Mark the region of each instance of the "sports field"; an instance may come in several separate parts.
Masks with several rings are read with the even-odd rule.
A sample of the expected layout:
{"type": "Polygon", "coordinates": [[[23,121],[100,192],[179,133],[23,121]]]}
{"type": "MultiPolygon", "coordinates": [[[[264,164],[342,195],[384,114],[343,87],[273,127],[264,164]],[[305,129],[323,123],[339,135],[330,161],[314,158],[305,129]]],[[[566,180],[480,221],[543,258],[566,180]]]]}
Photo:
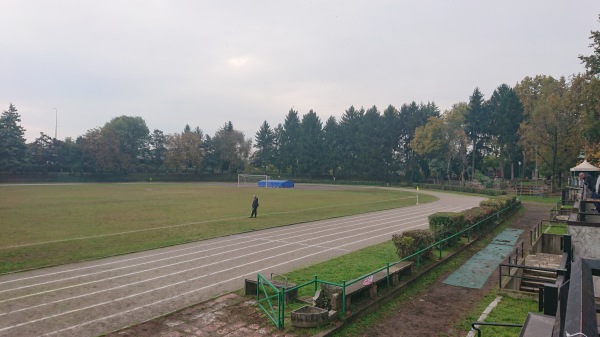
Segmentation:
{"type": "MultiPolygon", "coordinates": [[[[137,184],[12,185],[0,185],[0,274],[9,272],[92,259],[172,245],[237,233],[303,222],[413,205],[416,201],[416,193],[393,189],[376,188],[320,189],[303,188],[285,189],[239,188],[233,185],[141,183],[137,184]],[[257,219],[249,219],[253,194],[258,194],[260,202],[257,219]]],[[[433,201],[435,197],[420,194],[419,203],[433,201]]]]}

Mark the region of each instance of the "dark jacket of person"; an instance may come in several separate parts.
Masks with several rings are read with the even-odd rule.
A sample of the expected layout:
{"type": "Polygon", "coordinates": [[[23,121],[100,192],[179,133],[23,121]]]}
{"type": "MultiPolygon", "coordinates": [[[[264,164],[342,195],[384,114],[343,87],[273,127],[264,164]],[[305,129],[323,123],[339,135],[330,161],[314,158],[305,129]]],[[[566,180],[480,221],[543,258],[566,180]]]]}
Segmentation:
{"type": "Polygon", "coordinates": [[[596,191],[595,190],[595,185],[596,179],[592,176],[590,174],[586,174],[584,180],[584,184],[590,192],[598,192],[596,191]]]}

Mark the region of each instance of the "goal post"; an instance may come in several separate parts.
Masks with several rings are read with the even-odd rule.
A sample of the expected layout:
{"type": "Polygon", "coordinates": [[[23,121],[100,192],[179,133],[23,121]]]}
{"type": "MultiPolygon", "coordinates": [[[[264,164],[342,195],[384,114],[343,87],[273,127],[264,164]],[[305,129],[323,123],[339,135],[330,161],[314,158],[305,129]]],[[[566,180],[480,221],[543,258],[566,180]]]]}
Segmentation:
{"type": "MultiPolygon", "coordinates": [[[[238,187],[257,187],[259,181],[264,180],[268,181],[271,180],[271,177],[267,175],[262,175],[242,174],[238,174],[238,187]]],[[[265,186],[269,186],[268,182],[265,186]]]]}

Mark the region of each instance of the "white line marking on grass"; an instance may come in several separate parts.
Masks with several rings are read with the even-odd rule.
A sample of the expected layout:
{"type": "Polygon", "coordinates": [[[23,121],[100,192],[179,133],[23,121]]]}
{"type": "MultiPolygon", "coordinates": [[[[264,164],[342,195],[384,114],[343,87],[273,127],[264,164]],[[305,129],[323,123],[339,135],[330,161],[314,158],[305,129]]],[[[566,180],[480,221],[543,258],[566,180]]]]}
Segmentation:
{"type": "MultiPolygon", "coordinates": [[[[495,308],[502,298],[501,296],[497,296],[494,301],[491,302],[478,319],[477,321],[482,322],[484,321],[494,308],[495,308]]],[[[467,335],[467,337],[474,337],[475,335],[475,330],[471,329],[467,335]]]]}
{"type": "MultiPolygon", "coordinates": [[[[226,252],[213,254],[201,257],[178,262],[172,264],[164,265],[139,271],[96,280],[59,288],[12,298],[0,300],[1,303],[17,300],[30,297],[91,284],[97,283],[113,279],[139,274],[150,271],[174,266],[224,254],[227,254],[235,251],[248,249],[263,245],[264,243],[248,246],[230,250],[229,248],[226,252]]],[[[18,290],[46,284],[54,283],[66,280],[80,278],[132,267],[136,267],[146,264],[158,262],[162,260],[167,260],[193,254],[206,252],[212,250],[218,249],[223,247],[218,247],[203,251],[184,254],[177,256],[146,262],[130,266],[125,266],[109,270],[81,275],[45,282],[38,283],[0,291],[0,293],[5,292],[18,290]]],[[[393,217],[391,221],[385,222],[378,222],[370,226],[366,226],[362,223],[356,225],[361,227],[357,229],[351,228],[344,231],[339,231],[339,228],[334,228],[335,233],[324,235],[320,235],[318,239],[330,236],[338,236],[345,233],[353,232],[360,229],[364,229],[379,226],[383,224],[392,222],[397,223],[397,218],[393,217]]],[[[324,229],[319,231],[312,231],[308,234],[312,236],[307,239],[294,242],[287,244],[258,251],[255,253],[260,253],[279,248],[292,244],[300,244],[303,242],[315,239],[314,235],[332,230],[330,229],[324,229]]],[[[251,241],[266,240],[266,243],[271,242],[278,242],[260,236],[251,241]]],[[[292,239],[307,235],[305,234],[288,237],[286,239],[292,239]]],[[[403,218],[403,221],[419,217],[416,214],[415,216],[403,218]]],[[[286,241],[279,241],[285,244],[286,241]]],[[[312,245],[304,245],[309,247],[312,245]]]]}
{"type": "MultiPolygon", "coordinates": [[[[244,266],[249,265],[303,250],[312,246],[307,246],[271,256],[251,262],[224,269],[218,271],[168,285],[123,297],[116,300],[103,302],[82,308],[71,310],[66,312],[45,317],[27,322],[20,323],[0,330],[1,331],[44,320],[102,305],[108,304],[170,287],[199,279],[204,277],[221,273],[244,266]]],[[[233,260],[237,260],[241,257],[246,257],[271,250],[276,249],[295,244],[297,243],[289,243],[284,245],[270,248],[265,250],[242,255],[200,266],[182,271],[177,272],[116,287],[88,294],[81,295],[48,303],[38,305],[13,311],[9,313],[2,314],[0,316],[12,313],[21,312],[30,309],[46,305],[79,298],[98,293],[106,292],[124,287],[162,278],[214,265],[233,260]]],[[[388,233],[372,236],[361,240],[355,241],[334,247],[326,248],[322,251],[307,255],[281,263],[280,265],[284,264],[317,254],[324,252],[335,250],[346,250],[341,248],[359,242],[371,239],[375,237],[388,236],[394,232],[388,232],[388,233]]],[[[358,236],[363,236],[367,233],[361,233],[349,236],[328,241],[323,243],[332,243],[338,241],[347,239],[358,236]]],[[[423,222],[417,225],[406,227],[408,229],[425,225],[423,222]]],[[[379,228],[375,231],[386,229],[395,228],[395,225],[383,228],[379,228]]],[[[423,221],[423,219],[419,219],[416,221],[423,221]]],[[[215,254],[217,255],[226,254],[224,253],[215,254]]],[[[336,235],[332,234],[327,236],[336,235]]]]}
{"type": "MultiPolygon", "coordinates": [[[[194,222],[172,225],[170,225],[148,228],[128,231],[98,235],[54,240],[17,245],[0,247],[0,249],[5,249],[18,248],[45,244],[65,242],[81,240],[102,238],[137,233],[156,230],[176,228],[179,227],[203,224],[212,223],[222,221],[227,221],[243,219],[247,217],[243,216],[241,217],[237,217],[194,222]]],[[[267,213],[262,216],[288,214],[323,209],[338,207],[357,205],[372,204],[399,200],[410,199],[415,197],[402,197],[404,198],[382,200],[378,201],[362,203],[351,203],[347,204],[333,205],[295,210],[285,212],[267,213]]],[[[410,204],[405,207],[411,206],[410,204]]]]}
{"type": "MultiPolygon", "coordinates": [[[[342,222],[346,225],[353,222],[362,221],[362,218],[367,218],[371,221],[387,217],[387,212],[376,216],[368,215],[363,215],[350,221],[339,218],[323,220],[318,223],[308,227],[318,227],[321,231],[315,231],[306,227],[300,230],[290,230],[294,233],[297,233],[309,231],[311,235],[328,231],[324,228],[336,226],[332,229],[339,230],[338,224],[342,222]]],[[[59,274],[64,273],[78,271],[141,259],[167,254],[175,253],[179,251],[201,248],[202,247],[189,247],[181,249],[176,249],[171,251],[154,254],[91,266],[50,273],[0,282],[0,284],[9,283],[59,274]]],[[[44,282],[5,290],[0,290],[0,293],[20,289],[57,282],[65,280],[89,276],[102,273],[110,272],[131,267],[136,267],[141,265],[154,263],[166,260],[222,248],[222,246],[210,249],[202,250],[170,257],[122,267],[91,273],[44,282]]],[[[273,230],[266,236],[247,233],[243,233],[244,237],[223,240],[218,242],[208,243],[206,245],[214,245],[232,241],[245,240],[248,236],[252,241],[263,240],[282,235],[277,232],[284,232],[285,235],[290,231],[289,227],[273,230]]],[[[395,219],[403,214],[392,213],[391,215],[395,219]]],[[[287,237],[287,239],[298,237],[299,235],[287,237]]],[[[414,217],[403,218],[403,220],[414,218],[414,217]]],[[[358,224],[364,228],[364,223],[358,224]]],[[[414,212],[409,213],[414,214],[414,212]]],[[[149,270],[157,269],[155,268],[149,270]]]]}

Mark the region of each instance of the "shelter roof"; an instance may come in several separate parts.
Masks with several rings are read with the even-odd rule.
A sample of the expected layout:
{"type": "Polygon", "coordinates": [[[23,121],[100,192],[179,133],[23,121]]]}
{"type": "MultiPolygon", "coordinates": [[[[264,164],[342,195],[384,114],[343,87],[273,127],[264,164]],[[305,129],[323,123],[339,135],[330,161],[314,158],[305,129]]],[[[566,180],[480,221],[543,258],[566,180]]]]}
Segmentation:
{"type": "Polygon", "coordinates": [[[583,162],[576,166],[571,168],[570,171],[583,172],[600,171],[600,168],[597,167],[591,164],[586,160],[583,161],[583,162]]]}

